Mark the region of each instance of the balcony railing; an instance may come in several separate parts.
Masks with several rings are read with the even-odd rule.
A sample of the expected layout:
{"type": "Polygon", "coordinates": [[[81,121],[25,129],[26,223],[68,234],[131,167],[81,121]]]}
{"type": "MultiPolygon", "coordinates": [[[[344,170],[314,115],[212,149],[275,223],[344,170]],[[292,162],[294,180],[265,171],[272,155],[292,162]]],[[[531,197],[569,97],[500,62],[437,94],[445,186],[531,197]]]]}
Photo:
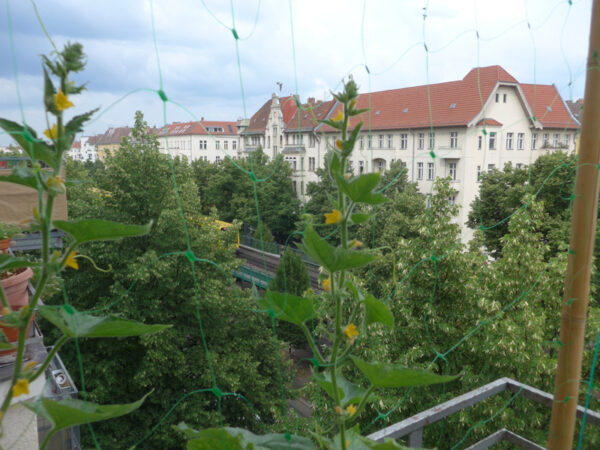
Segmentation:
{"type": "MultiPolygon", "coordinates": [[[[422,446],[424,428],[468,407],[480,402],[494,395],[507,391],[520,395],[550,408],[552,407],[554,400],[552,395],[525,384],[521,383],[509,378],[500,378],[500,379],[436,406],[367,436],[371,439],[381,442],[386,438],[396,439],[408,436],[408,448],[421,448],[422,446]]],[[[481,450],[486,449],[504,440],[524,449],[543,449],[545,448],[523,437],[512,431],[501,429],[469,447],[468,450],[481,450]]],[[[587,423],[594,426],[600,426],[600,414],[578,405],[577,410],[577,416],[580,420],[585,414],[587,423]]]]}

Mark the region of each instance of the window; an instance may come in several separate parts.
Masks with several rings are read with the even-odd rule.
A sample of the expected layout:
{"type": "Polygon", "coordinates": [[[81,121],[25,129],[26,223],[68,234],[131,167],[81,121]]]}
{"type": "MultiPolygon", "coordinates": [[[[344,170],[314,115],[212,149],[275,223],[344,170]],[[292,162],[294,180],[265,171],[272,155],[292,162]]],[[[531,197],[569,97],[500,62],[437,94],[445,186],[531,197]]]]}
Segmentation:
{"type": "Polygon", "coordinates": [[[379,148],[384,148],[384,135],[379,135],[379,148]]]}
{"type": "Polygon", "coordinates": [[[220,156],[217,155],[215,159],[216,164],[220,164],[221,160],[220,156]]]}
{"type": "Polygon", "coordinates": [[[532,136],[532,150],[535,150],[537,147],[537,141],[538,133],[533,133],[532,136]]]}
{"type": "Polygon", "coordinates": [[[199,143],[199,149],[207,149],[207,141],[205,140],[200,140],[199,143]]]}
{"type": "Polygon", "coordinates": [[[314,157],[310,157],[308,158],[309,162],[309,171],[314,172],[315,170],[315,159],[314,157]]]}
{"type": "Polygon", "coordinates": [[[237,148],[237,141],[233,140],[235,141],[232,141],[232,150],[236,150],[237,148]]]}
{"type": "Polygon", "coordinates": [[[544,133],[543,136],[543,148],[547,148],[549,145],[549,135],[548,133],[544,133]]]}
{"type": "Polygon", "coordinates": [[[457,148],[457,134],[459,134],[455,131],[451,132],[450,133],[450,148],[454,149],[457,148]]]}
{"type": "Polygon", "coordinates": [[[524,146],[524,133],[518,133],[517,136],[517,149],[519,150],[523,150],[524,146]]]}
{"type": "Polygon", "coordinates": [[[377,163],[377,168],[379,172],[383,172],[385,168],[385,161],[380,159],[377,163]]]}
{"type": "Polygon", "coordinates": [[[454,206],[455,204],[456,198],[455,194],[454,196],[450,196],[448,199],[448,202],[449,206],[454,206]]]}
{"type": "Polygon", "coordinates": [[[455,181],[456,180],[457,168],[457,163],[450,163],[449,166],[449,175],[451,179],[451,180],[455,181]]]}
{"type": "Polygon", "coordinates": [[[418,180],[422,180],[423,178],[423,164],[424,163],[421,162],[417,163],[417,178],[418,180]]]}
{"type": "Polygon", "coordinates": [[[360,136],[359,141],[359,148],[362,150],[364,147],[364,136],[360,136]]]}
{"type": "Polygon", "coordinates": [[[503,103],[506,103],[507,101],[507,94],[505,94],[507,93],[503,94],[503,103]]]}
{"type": "Polygon", "coordinates": [[[424,149],[424,145],[425,133],[419,133],[418,138],[418,149],[424,149]]]}
{"type": "Polygon", "coordinates": [[[432,150],[434,149],[435,145],[435,132],[430,132],[429,137],[429,149],[432,150]]]}
{"type": "Polygon", "coordinates": [[[271,144],[271,136],[268,136],[267,139],[267,148],[270,148],[271,144]]]}
{"type": "Polygon", "coordinates": [[[568,149],[569,148],[570,140],[570,136],[569,134],[565,134],[564,137],[564,147],[568,149]]]}
{"type": "Polygon", "coordinates": [[[553,146],[554,148],[558,148],[559,147],[560,135],[561,134],[556,133],[555,135],[554,133],[553,146]]]}
{"type": "Polygon", "coordinates": [[[517,169],[521,169],[523,168],[523,164],[521,163],[516,163],[516,167],[517,169]]]}
{"type": "Polygon", "coordinates": [[[404,133],[403,132],[400,136],[400,149],[405,150],[407,149],[407,146],[408,134],[404,133]]]}
{"type": "Polygon", "coordinates": [[[359,174],[362,174],[364,171],[364,161],[360,160],[362,161],[359,161],[359,174]]]}
{"type": "Polygon", "coordinates": [[[368,138],[368,148],[371,149],[372,147],[372,135],[369,135],[368,138]]]}
{"type": "Polygon", "coordinates": [[[309,147],[315,147],[315,136],[313,134],[309,134],[309,147]]]}
{"type": "Polygon", "coordinates": [[[224,140],[224,150],[228,150],[228,141],[226,140],[224,140]]]}
{"type": "Polygon", "coordinates": [[[221,141],[217,140],[215,142],[215,147],[218,151],[220,148],[220,142],[221,141]]]}
{"type": "Polygon", "coordinates": [[[301,181],[301,195],[304,195],[304,181],[301,181]]]}
{"type": "Polygon", "coordinates": [[[499,95],[501,94],[497,93],[496,92],[495,98],[495,102],[498,103],[499,101],[499,95]]]}
{"type": "Polygon", "coordinates": [[[293,188],[294,192],[297,192],[297,183],[294,179],[294,181],[292,181],[293,185],[293,188]]]}
{"type": "Polygon", "coordinates": [[[495,164],[488,164],[488,172],[489,172],[495,169],[495,164]]]}
{"type": "Polygon", "coordinates": [[[489,149],[491,150],[495,150],[496,146],[496,132],[490,132],[489,137],[489,149]]]}
{"type": "Polygon", "coordinates": [[[482,148],[483,137],[481,136],[482,135],[478,136],[478,150],[481,150],[482,148]]]}
{"type": "Polygon", "coordinates": [[[434,163],[430,162],[429,164],[428,162],[428,180],[433,180],[434,176],[434,163]]]}
{"type": "Polygon", "coordinates": [[[506,149],[508,150],[512,150],[513,148],[513,134],[512,132],[508,132],[506,135],[506,149]]]}
{"type": "Polygon", "coordinates": [[[481,180],[481,167],[479,164],[477,167],[477,182],[480,182],[481,180]]]}
{"type": "Polygon", "coordinates": [[[388,134],[388,148],[391,149],[393,148],[393,136],[392,134],[388,134]]]}

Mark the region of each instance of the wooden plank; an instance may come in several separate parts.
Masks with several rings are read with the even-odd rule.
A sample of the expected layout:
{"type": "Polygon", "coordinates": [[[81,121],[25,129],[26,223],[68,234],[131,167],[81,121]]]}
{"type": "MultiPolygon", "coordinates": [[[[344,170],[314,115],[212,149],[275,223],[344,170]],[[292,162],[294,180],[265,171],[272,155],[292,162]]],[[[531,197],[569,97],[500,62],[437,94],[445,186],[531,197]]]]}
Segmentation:
{"type": "Polygon", "coordinates": [[[545,448],[517,434],[510,431],[506,431],[502,439],[518,446],[523,449],[528,450],[546,450],[545,448]]]}
{"type": "Polygon", "coordinates": [[[504,439],[504,436],[507,431],[506,429],[501,429],[481,440],[469,447],[464,450],[484,450],[500,442],[504,439]]]}
{"type": "Polygon", "coordinates": [[[369,435],[366,437],[379,442],[383,442],[384,438],[391,438],[396,439],[402,437],[428,425],[437,422],[446,417],[454,413],[462,410],[496,394],[503,392],[507,389],[509,378],[502,378],[450,400],[383,429],[369,435]]]}

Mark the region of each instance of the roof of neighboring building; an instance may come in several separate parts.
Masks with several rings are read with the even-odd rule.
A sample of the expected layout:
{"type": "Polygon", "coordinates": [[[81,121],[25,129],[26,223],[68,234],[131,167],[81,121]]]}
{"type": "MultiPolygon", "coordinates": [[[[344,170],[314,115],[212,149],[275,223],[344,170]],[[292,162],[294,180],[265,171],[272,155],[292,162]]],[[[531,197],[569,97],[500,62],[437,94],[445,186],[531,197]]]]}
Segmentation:
{"type": "MultiPolygon", "coordinates": [[[[518,81],[503,68],[498,65],[473,69],[461,80],[362,94],[357,99],[356,109],[370,109],[370,111],[350,119],[350,128],[354,127],[360,120],[364,120],[364,127],[376,130],[386,129],[464,126],[470,123],[480,112],[497,84],[504,83],[519,85],[518,81]]],[[[536,117],[544,127],[562,127],[569,128],[579,126],[571,118],[554,86],[537,85],[536,111],[546,111],[546,107],[552,104],[552,110],[543,115],[536,112],[536,117]],[[555,93],[558,97],[555,101],[555,93]]],[[[528,93],[531,85],[521,84],[527,102],[533,104],[528,93]]],[[[328,132],[336,130],[326,125],[320,130],[328,132]]],[[[343,106],[338,103],[332,114],[335,115],[343,106]]]]}
{"type": "Polygon", "coordinates": [[[576,101],[572,101],[568,100],[566,102],[567,106],[570,110],[573,116],[581,123],[584,104],[584,102],[583,98],[581,98],[576,101]]]}
{"type": "Polygon", "coordinates": [[[168,137],[174,136],[195,135],[237,135],[237,130],[236,126],[237,122],[233,121],[201,121],[199,122],[187,122],[183,123],[177,122],[172,123],[158,129],[157,133],[158,137],[165,137],[165,131],[168,137]]]}
{"type": "Polygon", "coordinates": [[[90,145],[97,145],[98,142],[103,135],[96,135],[89,137],[89,138],[87,142],[90,145]]]}
{"type": "Polygon", "coordinates": [[[477,123],[477,126],[486,126],[484,125],[491,126],[502,126],[502,123],[494,119],[490,118],[484,118],[477,123]]]}
{"type": "MultiPolygon", "coordinates": [[[[269,98],[263,105],[250,119],[248,127],[244,132],[263,132],[265,131],[271,109],[273,98],[269,98]]],[[[281,109],[283,118],[284,126],[291,120],[297,109],[297,105],[294,96],[288,96],[278,98],[281,109]]]]}
{"type": "Polygon", "coordinates": [[[73,142],[73,143],[71,148],[74,149],[80,149],[81,147],[81,143],[80,141],[77,141],[73,142]]]}
{"type": "Polygon", "coordinates": [[[546,128],[578,128],[579,124],[574,120],[568,109],[562,99],[558,91],[554,85],[550,85],[520,84],[524,93],[536,119],[546,128]]]}
{"type": "Polygon", "coordinates": [[[130,128],[128,126],[124,126],[126,127],[110,128],[102,135],[100,137],[96,143],[96,145],[111,145],[120,144],[123,137],[129,136],[130,132],[130,128]]]}
{"type": "Polygon", "coordinates": [[[285,131],[291,132],[289,131],[311,130],[318,126],[319,124],[318,120],[322,120],[326,118],[336,104],[336,100],[322,101],[316,101],[310,98],[307,104],[302,105],[302,109],[296,109],[296,111],[287,124],[285,131]]]}

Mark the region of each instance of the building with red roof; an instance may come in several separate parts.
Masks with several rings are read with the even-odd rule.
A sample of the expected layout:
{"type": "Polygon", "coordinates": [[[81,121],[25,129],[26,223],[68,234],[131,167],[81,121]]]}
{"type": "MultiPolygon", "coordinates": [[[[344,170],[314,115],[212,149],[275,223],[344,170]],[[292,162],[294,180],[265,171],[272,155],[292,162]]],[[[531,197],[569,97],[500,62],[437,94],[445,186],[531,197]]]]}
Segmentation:
{"type": "MultiPolygon", "coordinates": [[[[550,151],[574,151],[576,138],[580,123],[565,103],[554,85],[527,84],[521,83],[499,65],[472,69],[461,80],[360,94],[357,100],[357,108],[369,110],[350,119],[350,128],[363,124],[352,159],[354,173],[387,170],[393,162],[400,160],[406,166],[409,180],[417,182],[422,192],[430,192],[435,177],[449,177],[457,193],[452,200],[462,207],[457,221],[462,224],[466,222],[471,203],[478,193],[479,181],[483,172],[502,168],[508,163],[521,167],[531,164],[540,155],[550,151]]],[[[323,166],[325,155],[339,136],[338,131],[318,121],[337,114],[343,107],[337,101],[319,102],[309,99],[308,103],[295,111],[285,123],[278,147],[294,170],[293,180],[299,196],[303,196],[306,183],[317,180],[316,169],[323,166]]],[[[250,121],[247,134],[268,132],[268,115],[275,107],[275,95],[250,121]]],[[[463,228],[463,240],[469,239],[473,231],[463,228]]],[[[265,141],[257,140],[256,145],[264,145],[265,141]]]]}

